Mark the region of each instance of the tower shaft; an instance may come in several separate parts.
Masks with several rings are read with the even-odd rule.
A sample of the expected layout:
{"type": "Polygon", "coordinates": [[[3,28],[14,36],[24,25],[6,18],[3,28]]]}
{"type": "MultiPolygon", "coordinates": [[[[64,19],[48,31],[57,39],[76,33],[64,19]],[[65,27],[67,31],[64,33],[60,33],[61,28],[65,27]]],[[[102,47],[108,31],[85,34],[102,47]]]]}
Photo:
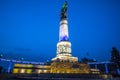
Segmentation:
{"type": "Polygon", "coordinates": [[[66,0],[64,4],[63,5],[63,6],[61,10],[60,17],[60,26],[59,37],[59,41],[69,41],[68,28],[67,14],[67,1],[66,0]]]}
{"type": "Polygon", "coordinates": [[[69,41],[68,28],[68,24],[67,19],[62,19],[64,20],[60,21],[60,26],[59,37],[59,41],[69,41]]]}

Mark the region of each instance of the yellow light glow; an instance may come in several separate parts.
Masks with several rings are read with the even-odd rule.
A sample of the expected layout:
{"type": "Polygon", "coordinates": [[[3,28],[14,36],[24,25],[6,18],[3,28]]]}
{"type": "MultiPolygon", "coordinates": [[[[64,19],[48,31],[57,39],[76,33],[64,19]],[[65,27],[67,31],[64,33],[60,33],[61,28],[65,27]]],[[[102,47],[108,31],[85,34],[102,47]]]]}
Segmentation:
{"type": "Polygon", "coordinates": [[[18,67],[26,67],[28,65],[24,64],[16,64],[13,66],[18,67]]]}
{"type": "Polygon", "coordinates": [[[14,64],[15,67],[20,67],[21,64],[14,64]]]}
{"type": "Polygon", "coordinates": [[[50,68],[50,66],[44,66],[46,65],[42,66],[44,65],[40,66],[37,66],[37,68],[50,68]]]}
{"type": "Polygon", "coordinates": [[[44,73],[47,73],[47,70],[43,70],[44,73]]]}
{"type": "Polygon", "coordinates": [[[19,69],[13,69],[13,73],[18,73],[19,69]]]}
{"type": "Polygon", "coordinates": [[[21,73],[25,73],[25,69],[21,69],[20,72],[21,73]]]}
{"type": "Polygon", "coordinates": [[[27,67],[33,67],[33,65],[29,64],[28,63],[27,67]]]}
{"type": "Polygon", "coordinates": [[[57,47],[59,47],[61,45],[66,45],[70,47],[71,47],[71,43],[69,42],[59,42],[58,44],[57,42],[57,47]]]}
{"type": "Polygon", "coordinates": [[[37,73],[41,73],[43,71],[41,70],[37,70],[37,73]]]}
{"type": "Polygon", "coordinates": [[[32,69],[27,69],[26,73],[28,73],[28,74],[32,72],[32,69]]]}

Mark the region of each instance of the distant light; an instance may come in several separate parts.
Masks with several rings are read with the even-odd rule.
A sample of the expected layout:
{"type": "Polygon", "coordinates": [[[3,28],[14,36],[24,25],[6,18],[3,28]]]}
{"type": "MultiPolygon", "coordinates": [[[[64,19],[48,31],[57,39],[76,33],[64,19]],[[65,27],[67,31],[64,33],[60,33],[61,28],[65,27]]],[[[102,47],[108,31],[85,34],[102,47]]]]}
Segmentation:
{"type": "Polygon", "coordinates": [[[94,59],[92,60],[96,61],[98,60],[94,59]]]}
{"type": "Polygon", "coordinates": [[[3,56],[3,54],[0,55],[2,58],[3,56]]]}
{"type": "Polygon", "coordinates": [[[21,60],[24,60],[24,58],[21,58],[21,60]]]}

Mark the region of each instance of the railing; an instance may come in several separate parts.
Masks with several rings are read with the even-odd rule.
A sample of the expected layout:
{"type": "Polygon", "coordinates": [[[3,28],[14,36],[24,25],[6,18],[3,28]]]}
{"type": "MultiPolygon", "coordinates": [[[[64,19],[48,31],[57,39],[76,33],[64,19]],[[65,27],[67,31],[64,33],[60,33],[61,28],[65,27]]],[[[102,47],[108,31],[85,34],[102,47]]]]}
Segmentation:
{"type": "Polygon", "coordinates": [[[46,63],[42,62],[38,62],[28,61],[18,60],[10,59],[0,58],[0,61],[4,61],[9,62],[17,63],[30,64],[35,64],[44,65],[46,63]]]}

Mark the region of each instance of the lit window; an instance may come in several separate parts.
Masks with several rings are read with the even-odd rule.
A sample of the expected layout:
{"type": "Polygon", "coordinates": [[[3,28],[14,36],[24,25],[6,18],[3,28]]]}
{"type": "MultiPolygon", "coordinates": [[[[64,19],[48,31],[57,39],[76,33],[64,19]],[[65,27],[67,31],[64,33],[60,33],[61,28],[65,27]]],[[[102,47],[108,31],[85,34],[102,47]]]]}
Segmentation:
{"type": "Polygon", "coordinates": [[[33,71],[31,69],[27,69],[27,72],[25,73],[31,73],[33,71]]]}
{"type": "Polygon", "coordinates": [[[42,71],[43,70],[38,70],[37,73],[41,73],[42,71]]]}
{"type": "Polygon", "coordinates": [[[13,69],[13,73],[18,73],[18,70],[20,69],[13,69]]]}
{"type": "Polygon", "coordinates": [[[25,73],[25,69],[21,69],[20,72],[21,73],[25,73]]]}

